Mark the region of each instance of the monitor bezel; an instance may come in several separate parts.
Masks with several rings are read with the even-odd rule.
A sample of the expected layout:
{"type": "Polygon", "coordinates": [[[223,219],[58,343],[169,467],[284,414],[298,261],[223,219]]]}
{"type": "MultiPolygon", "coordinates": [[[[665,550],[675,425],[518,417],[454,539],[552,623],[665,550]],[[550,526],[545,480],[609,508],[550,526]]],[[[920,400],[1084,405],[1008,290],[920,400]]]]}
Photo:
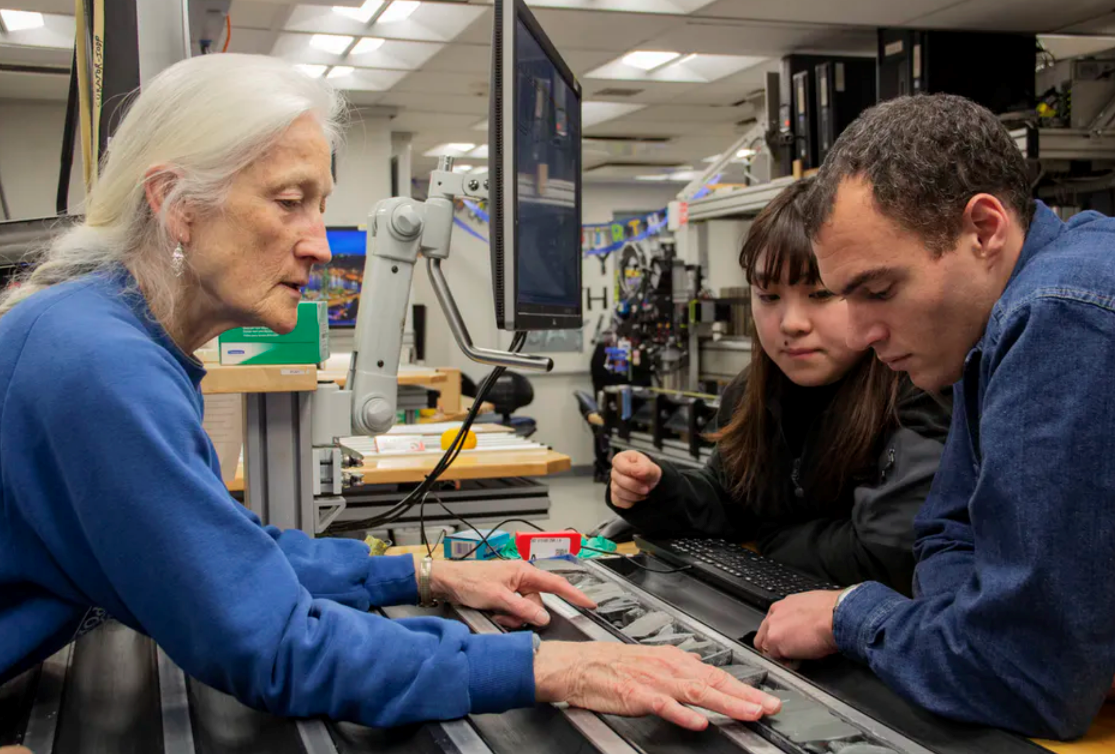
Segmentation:
{"type": "MultiPolygon", "coordinates": [[[[497,326],[506,330],[537,330],[580,329],[583,325],[582,272],[578,255],[577,276],[578,299],[575,306],[523,307],[519,305],[518,267],[519,263],[518,176],[518,161],[515,128],[504,128],[514,123],[516,82],[515,50],[517,39],[516,20],[520,20],[537,42],[576,97],[579,110],[583,97],[582,88],[574,75],[523,0],[496,0],[493,45],[492,98],[489,123],[490,169],[493,190],[490,195],[492,208],[491,245],[493,280],[497,326]]],[[[582,215],[582,155],[580,149],[576,150],[575,180],[575,210],[579,226],[582,215]]],[[[583,124],[578,111],[578,130],[583,134],[583,124]]]]}

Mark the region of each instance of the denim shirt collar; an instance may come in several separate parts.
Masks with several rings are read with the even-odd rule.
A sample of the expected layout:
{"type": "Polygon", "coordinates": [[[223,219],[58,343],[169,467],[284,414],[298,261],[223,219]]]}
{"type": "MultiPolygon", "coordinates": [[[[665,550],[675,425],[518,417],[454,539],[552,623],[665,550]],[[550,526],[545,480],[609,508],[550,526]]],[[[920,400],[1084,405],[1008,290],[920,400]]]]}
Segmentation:
{"type": "MultiPolygon", "coordinates": [[[[1029,228],[1026,234],[1024,244],[999,301],[1001,302],[1010,295],[1012,285],[1024,268],[1063,231],[1065,224],[1043,201],[1035,200],[1036,208],[1029,228]]],[[[991,323],[990,319],[980,339],[965,357],[964,368],[966,373],[970,361],[985,348],[991,323]]],[[[991,318],[1000,304],[998,302],[992,310],[991,318]]]]}

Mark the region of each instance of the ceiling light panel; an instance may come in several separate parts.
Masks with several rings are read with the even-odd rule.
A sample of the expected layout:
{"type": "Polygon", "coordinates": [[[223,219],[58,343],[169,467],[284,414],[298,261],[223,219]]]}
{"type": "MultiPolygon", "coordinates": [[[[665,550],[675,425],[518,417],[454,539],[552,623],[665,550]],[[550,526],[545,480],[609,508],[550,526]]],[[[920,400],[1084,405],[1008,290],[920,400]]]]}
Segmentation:
{"type": "Polygon", "coordinates": [[[364,92],[383,92],[389,90],[393,87],[407,75],[407,71],[372,69],[344,66],[334,66],[329,73],[330,84],[343,91],[364,92]],[[351,68],[350,72],[344,69],[351,68]]]}
{"type": "Polygon", "coordinates": [[[672,51],[661,51],[639,50],[624,55],[620,60],[624,65],[644,71],[650,71],[661,67],[679,59],[682,54],[672,51]]]}
{"type": "Polygon", "coordinates": [[[428,157],[439,157],[443,156],[458,157],[464,156],[476,148],[477,144],[464,142],[446,143],[440,144],[422,154],[428,157]]]}
{"type": "Polygon", "coordinates": [[[331,11],[344,17],[353,19],[361,23],[365,24],[369,22],[374,14],[383,4],[383,0],[368,0],[358,7],[333,6],[331,11]]]}
{"type": "Polygon", "coordinates": [[[327,70],[327,66],[318,64],[295,64],[294,67],[302,73],[312,78],[319,78],[324,75],[325,71],[327,70]]]}
{"type": "Polygon", "coordinates": [[[358,54],[339,55],[319,48],[312,44],[313,35],[303,34],[281,34],[270,53],[294,63],[333,65],[351,65],[360,68],[379,68],[407,71],[416,70],[442,49],[443,45],[425,42],[409,42],[394,40],[381,41],[373,50],[358,54]]]}
{"type": "Polygon", "coordinates": [[[382,37],[389,39],[446,42],[454,40],[486,11],[486,7],[467,4],[421,3],[414,5],[399,5],[400,0],[385,7],[375,23],[364,22],[347,13],[337,12],[333,7],[301,4],[293,8],[284,26],[284,31],[293,32],[382,37]],[[384,17],[397,20],[380,21],[384,17]],[[402,10],[409,10],[404,19],[402,10]],[[398,10],[392,11],[392,6],[397,6],[398,10]]]}
{"type": "Polygon", "coordinates": [[[315,34],[310,37],[309,43],[311,47],[336,55],[344,54],[354,41],[354,37],[338,35],[319,34],[315,34]]]}
{"type": "Polygon", "coordinates": [[[385,40],[381,38],[371,37],[366,37],[360,39],[350,53],[350,56],[357,57],[366,55],[380,49],[384,45],[385,40]]]}
{"type": "Polygon", "coordinates": [[[5,9],[0,9],[0,21],[5,31],[14,32],[43,28],[45,25],[43,14],[35,11],[29,11],[5,9]]]}
{"type": "Polygon", "coordinates": [[[4,28],[0,30],[0,44],[16,46],[64,49],[73,49],[75,34],[75,20],[73,16],[33,12],[5,10],[0,10],[0,16],[4,28]]]}
{"type": "Polygon", "coordinates": [[[376,22],[385,24],[402,22],[407,20],[418,10],[421,4],[418,0],[392,0],[389,4],[379,16],[376,22]]]}
{"type": "Polygon", "coordinates": [[[646,69],[642,67],[652,62],[649,56],[632,59],[637,53],[631,53],[587,73],[584,78],[671,83],[709,83],[765,62],[766,58],[750,56],[714,55],[679,56],[657,67],[646,69]]]}

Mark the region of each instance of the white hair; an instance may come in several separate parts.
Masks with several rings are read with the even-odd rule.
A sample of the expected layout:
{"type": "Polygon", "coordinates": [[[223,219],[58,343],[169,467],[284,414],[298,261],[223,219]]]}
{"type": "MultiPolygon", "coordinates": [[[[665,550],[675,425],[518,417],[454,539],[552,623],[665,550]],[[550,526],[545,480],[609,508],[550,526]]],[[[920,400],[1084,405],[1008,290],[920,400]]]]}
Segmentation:
{"type": "Polygon", "coordinates": [[[88,274],[125,266],[134,274],[153,312],[165,324],[173,315],[178,288],[171,266],[172,252],[178,242],[169,230],[168,218],[174,211],[188,208],[197,214],[220,210],[236,175],[262,156],[298,118],[310,113],[318,120],[331,147],[338,145],[345,106],[342,96],[323,80],[310,78],[283,60],[262,55],[212,54],[184,60],[161,72],[136,96],[109,145],[98,178],[85,203],[84,220],[52,239],[34,268],[0,296],[0,316],[37,291],[88,274]],[[152,213],[145,194],[148,170],[161,164],[174,175],[158,214],[152,213]]]}

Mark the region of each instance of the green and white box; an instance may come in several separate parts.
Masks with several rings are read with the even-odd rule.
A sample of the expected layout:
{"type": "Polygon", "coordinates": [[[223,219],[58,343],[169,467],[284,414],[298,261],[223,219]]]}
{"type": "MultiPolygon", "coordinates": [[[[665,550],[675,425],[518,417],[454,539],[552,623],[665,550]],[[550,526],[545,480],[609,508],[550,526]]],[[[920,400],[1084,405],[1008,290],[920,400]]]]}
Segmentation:
{"type": "Polygon", "coordinates": [[[219,336],[220,360],[221,365],[288,364],[318,364],[329,359],[329,340],[327,302],[303,301],[299,303],[297,325],[289,334],[281,335],[265,327],[253,327],[235,328],[219,336]]]}

